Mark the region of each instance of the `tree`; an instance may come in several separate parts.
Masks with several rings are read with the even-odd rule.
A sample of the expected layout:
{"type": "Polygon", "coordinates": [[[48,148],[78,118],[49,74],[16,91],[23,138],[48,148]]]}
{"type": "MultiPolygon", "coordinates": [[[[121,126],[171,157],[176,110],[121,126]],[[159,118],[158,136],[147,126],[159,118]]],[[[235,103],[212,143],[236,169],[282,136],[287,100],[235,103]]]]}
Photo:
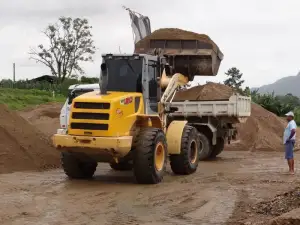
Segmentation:
{"type": "Polygon", "coordinates": [[[224,81],[224,84],[233,88],[238,91],[241,91],[241,87],[244,82],[244,80],[241,80],[243,74],[239,72],[241,71],[235,67],[232,67],[225,73],[229,78],[224,81]]]}
{"type": "Polygon", "coordinates": [[[249,87],[247,87],[249,86],[245,87],[244,91],[243,91],[246,96],[251,96],[251,91],[249,87]]]}
{"type": "Polygon", "coordinates": [[[81,19],[79,18],[73,19],[69,17],[60,17],[57,23],[51,24],[43,31],[48,41],[48,45],[39,44],[37,49],[32,48],[30,51],[30,59],[34,59],[37,63],[41,63],[48,67],[53,75],[57,77],[60,82],[63,82],[67,78],[74,78],[74,72],[76,77],[78,73],[81,74],[85,74],[80,64],[82,62],[93,61],[92,56],[95,52],[95,47],[92,39],[91,28],[92,28],[89,24],[87,19],[81,19]]]}

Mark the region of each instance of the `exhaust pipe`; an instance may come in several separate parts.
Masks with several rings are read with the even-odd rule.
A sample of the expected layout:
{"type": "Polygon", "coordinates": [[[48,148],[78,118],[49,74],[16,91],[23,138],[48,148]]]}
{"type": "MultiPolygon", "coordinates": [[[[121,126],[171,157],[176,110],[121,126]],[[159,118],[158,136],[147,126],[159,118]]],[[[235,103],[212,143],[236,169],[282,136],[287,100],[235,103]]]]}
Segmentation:
{"type": "Polygon", "coordinates": [[[101,70],[99,82],[100,94],[102,95],[106,95],[107,93],[107,88],[108,74],[107,67],[106,63],[102,63],[101,66],[101,70]]]}

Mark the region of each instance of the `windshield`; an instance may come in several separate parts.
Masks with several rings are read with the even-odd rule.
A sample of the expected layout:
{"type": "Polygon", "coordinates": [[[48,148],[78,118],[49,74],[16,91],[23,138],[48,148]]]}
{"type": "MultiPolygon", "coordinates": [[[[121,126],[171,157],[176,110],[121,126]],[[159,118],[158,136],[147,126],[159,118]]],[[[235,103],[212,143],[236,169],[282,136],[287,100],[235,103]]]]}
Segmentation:
{"type": "Polygon", "coordinates": [[[141,92],[140,88],[141,84],[142,68],[142,59],[126,59],[120,58],[122,59],[109,59],[105,61],[107,66],[108,72],[108,76],[107,91],[111,91],[132,92],[141,92]]]}

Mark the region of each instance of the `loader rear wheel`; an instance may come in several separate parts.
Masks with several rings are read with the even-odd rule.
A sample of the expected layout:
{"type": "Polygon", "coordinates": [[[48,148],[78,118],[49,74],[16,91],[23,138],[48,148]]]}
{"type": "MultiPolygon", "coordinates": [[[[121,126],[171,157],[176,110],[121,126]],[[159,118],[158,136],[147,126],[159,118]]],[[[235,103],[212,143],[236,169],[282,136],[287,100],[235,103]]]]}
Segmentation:
{"type": "Polygon", "coordinates": [[[132,170],[132,164],[128,163],[130,162],[124,161],[126,162],[118,162],[120,163],[112,162],[110,163],[110,167],[115,170],[118,171],[127,171],[132,170]]]}
{"type": "Polygon", "coordinates": [[[87,179],[92,178],[96,170],[97,164],[97,162],[89,161],[83,161],[78,158],[71,153],[65,153],[65,152],[61,154],[61,158],[62,166],[66,175],[70,178],[75,179],[87,179]]]}
{"type": "Polygon", "coordinates": [[[215,146],[213,146],[213,148],[212,152],[210,156],[210,158],[214,158],[220,154],[224,149],[225,145],[225,141],[224,138],[220,137],[218,139],[217,137],[217,142],[215,146]]]}
{"type": "Polygon", "coordinates": [[[170,155],[170,163],[172,171],[176,174],[185,175],[187,175],[195,172],[197,169],[199,161],[199,141],[197,131],[194,127],[186,125],[183,131],[181,139],[181,151],[179,155],[170,155]]]}
{"type": "Polygon", "coordinates": [[[212,152],[212,146],[210,141],[208,137],[204,134],[200,132],[198,132],[199,144],[199,160],[202,161],[207,159],[211,156],[212,152]]]}
{"type": "Polygon", "coordinates": [[[155,184],[161,182],[166,169],[167,155],[167,145],[166,138],[164,133],[161,129],[155,128],[147,128],[142,130],[139,135],[135,144],[133,151],[133,169],[135,177],[138,183],[149,184],[155,184]]]}

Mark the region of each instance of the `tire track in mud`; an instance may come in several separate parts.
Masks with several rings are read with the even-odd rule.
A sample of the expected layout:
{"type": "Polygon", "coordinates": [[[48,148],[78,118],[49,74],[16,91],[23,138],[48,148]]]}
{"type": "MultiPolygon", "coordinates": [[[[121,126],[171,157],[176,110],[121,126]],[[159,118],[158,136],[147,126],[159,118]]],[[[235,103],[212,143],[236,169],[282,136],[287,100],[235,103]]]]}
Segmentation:
{"type": "Polygon", "coordinates": [[[117,201],[115,202],[117,210],[107,218],[108,223],[105,225],[122,224],[172,224],[176,225],[189,224],[201,224],[204,222],[208,224],[222,224],[229,218],[233,211],[235,205],[236,195],[234,190],[228,188],[222,192],[210,188],[201,190],[202,189],[192,188],[187,185],[180,185],[181,187],[175,189],[170,186],[159,191],[157,195],[155,189],[151,188],[142,192],[138,193],[134,196],[123,195],[118,197],[117,201]]]}

